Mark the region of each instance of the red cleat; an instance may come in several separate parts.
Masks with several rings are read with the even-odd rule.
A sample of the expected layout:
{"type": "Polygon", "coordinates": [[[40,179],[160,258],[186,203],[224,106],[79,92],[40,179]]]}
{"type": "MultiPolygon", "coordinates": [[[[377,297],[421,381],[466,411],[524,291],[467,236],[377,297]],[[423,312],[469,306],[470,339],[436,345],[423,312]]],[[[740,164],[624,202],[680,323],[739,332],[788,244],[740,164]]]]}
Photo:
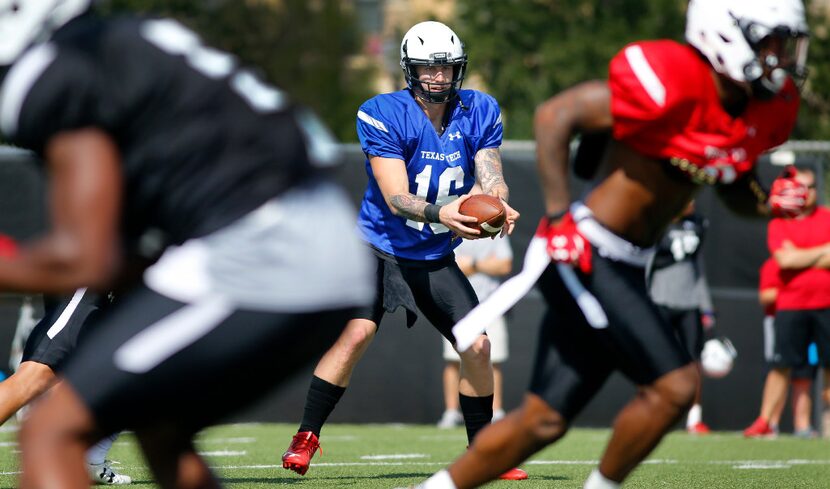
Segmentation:
{"type": "Polygon", "coordinates": [[[305,474],[309,468],[311,459],[319,448],[321,450],[318,437],[310,431],[306,431],[295,434],[289,447],[282,457],[283,468],[294,471],[301,475],[305,474]]]}
{"type": "Polygon", "coordinates": [[[687,432],[690,434],[699,435],[705,435],[711,432],[710,428],[703,422],[699,422],[687,428],[687,432]]]}
{"type": "Polygon", "coordinates": [[[744,430],[743,435],[748,438],[768,438],[776,436],[776,432],[770,426],[767,421],[760,417],[755,420],[751,426],[744,430]]]}
{"type": "Polygon", "coordinates": [[[524,480],[528,478],[528,473],[521,469],[517,468],[513,468],[499,476],[499,479],[504,480],[524,480]]]}

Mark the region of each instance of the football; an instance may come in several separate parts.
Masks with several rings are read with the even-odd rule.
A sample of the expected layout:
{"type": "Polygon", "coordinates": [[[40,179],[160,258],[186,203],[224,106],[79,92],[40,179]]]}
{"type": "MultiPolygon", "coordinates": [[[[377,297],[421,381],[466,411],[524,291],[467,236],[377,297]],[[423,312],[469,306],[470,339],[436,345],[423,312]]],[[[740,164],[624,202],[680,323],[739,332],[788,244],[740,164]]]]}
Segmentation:
{"type": "Polygon", "coordinates": [[[705,342],[701,354],[701,365],[703,373],[707,376],[713,378],[720,378],[724,377],[731,372],[735,360],[737,356],[737,352],[729,339],[723,337],[711,339],[705,342]]]}
{"type": "Polygon", "coordinates": [[[480,237],[491,237],[499,234],[505,222],[506,214],[505,208],[499,198],[482,194],[476,194],[471,196],[460,205],[459,212],[464,215],[478,218],[477,223],[468,225],[469,227],[481,230],[480,237]]]}

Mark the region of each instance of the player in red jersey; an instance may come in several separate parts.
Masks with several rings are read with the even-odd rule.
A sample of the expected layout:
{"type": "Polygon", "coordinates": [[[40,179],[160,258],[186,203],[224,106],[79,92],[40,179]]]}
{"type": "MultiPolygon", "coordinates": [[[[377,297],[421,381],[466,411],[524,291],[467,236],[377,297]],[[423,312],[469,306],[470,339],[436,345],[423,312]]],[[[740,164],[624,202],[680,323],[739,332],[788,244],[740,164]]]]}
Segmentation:
{"type": "MultiPolygon", "coordinates": [[[[785,141],[793,127],[800,98],[795,84],[805,73],[807,27],[801,0],[691,0],[687,11],[686,45],[666,40],[634,43],[624,48],[611,62],[608,81],[587,81],[559,94],[539,106],[535,118],[538,163],[547,212],[526,255],[526,264],[538,264],[546,249],[554,264],[540,269],[539,285],[550,307],[542,325],[531,386],[522,406],[480,433],[469,450],[452,465],[421,484],[421,489],[478,487],[562,437],[575,417],[617,369],[638,386],[637,395],[618,414],[612,435],[598,468],[589,475],[585,489],[616,489],[691,406],[699,380],[695,365],[647,296],[643,268],[657,239],[703,184],[713,184],[728,206],[745,215],[769,214],[771,206],[780,213],[802,206],[804,189],[790,178],[776,185],[781,194],[771,203],[752,172],[757,155],[785,141]],[[572,203],[568,187],[568,144],[574,134],[608,131],[612,134],[597,163],[589,192],[582,202],[572,203]]],[[[480,306],[479,311],[507,299],[510,281],[480,306]]]]}

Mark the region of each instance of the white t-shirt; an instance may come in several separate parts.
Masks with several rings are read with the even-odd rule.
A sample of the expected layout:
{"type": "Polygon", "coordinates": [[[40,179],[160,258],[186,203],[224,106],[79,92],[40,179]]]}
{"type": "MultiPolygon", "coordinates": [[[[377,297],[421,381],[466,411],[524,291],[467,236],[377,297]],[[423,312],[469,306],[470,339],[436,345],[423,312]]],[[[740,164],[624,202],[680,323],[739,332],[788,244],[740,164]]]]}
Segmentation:
{"type": "MultiPolygon", "coordinates": [[[[464,256],[468,256],[475,260],[483,260],[492,256],[512,260],[513,256],[512,249],[510,245],[508,237],[501,238],[497,237],[494,239],[485,238],[473,240],[463,240],[462,244],[456,248],[455,253],[457,257],[464,256]]],[[[483,273],[476,273],[468,277],[480,301],[482,301],[492,293],[500,284],[500,279],[483,273]]]]}

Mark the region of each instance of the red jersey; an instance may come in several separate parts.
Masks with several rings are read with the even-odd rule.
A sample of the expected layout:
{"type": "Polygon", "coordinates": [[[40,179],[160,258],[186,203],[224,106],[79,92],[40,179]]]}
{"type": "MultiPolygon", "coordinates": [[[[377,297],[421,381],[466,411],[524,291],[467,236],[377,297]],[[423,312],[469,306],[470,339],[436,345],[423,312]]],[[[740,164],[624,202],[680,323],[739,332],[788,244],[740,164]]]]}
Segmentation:
{"type": "Polygon", "coordinates": [[[729,183],[751,170],[760,154],[786,141],[794,125],[799,104],[799,95],[791,80],[770,101],[751,98],[742,114],[734,118],[726,112],[718,96],[710,65],[690,46],[667,40],[631,43],[614,57],[610,64],[609,82],[613,122],[613,137],[644,155],[668,161],[699,183],[729,183]]]}
{"type": "MultiPolygon", "coordinates": [[[[796,270],[781,270],[780,276],[782,283],[776,304],[778,310],[820,309],[830,307],[830,270],[814,268],[796,270]]],[[[794,219],[783,219],[779,218],[771,220],[768,226],[768,245],[771,254],[780,249],[784,240],[792,242],[798,248],[810,248],[830,243],[830,209],[819,206],[813,213],[802,218],[794,219]]]]}
{"type": "MultiPolygon", "coordinates": [[[[780,276],[780,270],[775,259],[770,256],[763,264],[760,270],[759,285],[759,291],[774,288],[780,290],[782,283],[780,276]]],[[[776,310],[776,304],[774,303],[765,307],[764,311],[766,315],[774,315],[776,310]]]]}

